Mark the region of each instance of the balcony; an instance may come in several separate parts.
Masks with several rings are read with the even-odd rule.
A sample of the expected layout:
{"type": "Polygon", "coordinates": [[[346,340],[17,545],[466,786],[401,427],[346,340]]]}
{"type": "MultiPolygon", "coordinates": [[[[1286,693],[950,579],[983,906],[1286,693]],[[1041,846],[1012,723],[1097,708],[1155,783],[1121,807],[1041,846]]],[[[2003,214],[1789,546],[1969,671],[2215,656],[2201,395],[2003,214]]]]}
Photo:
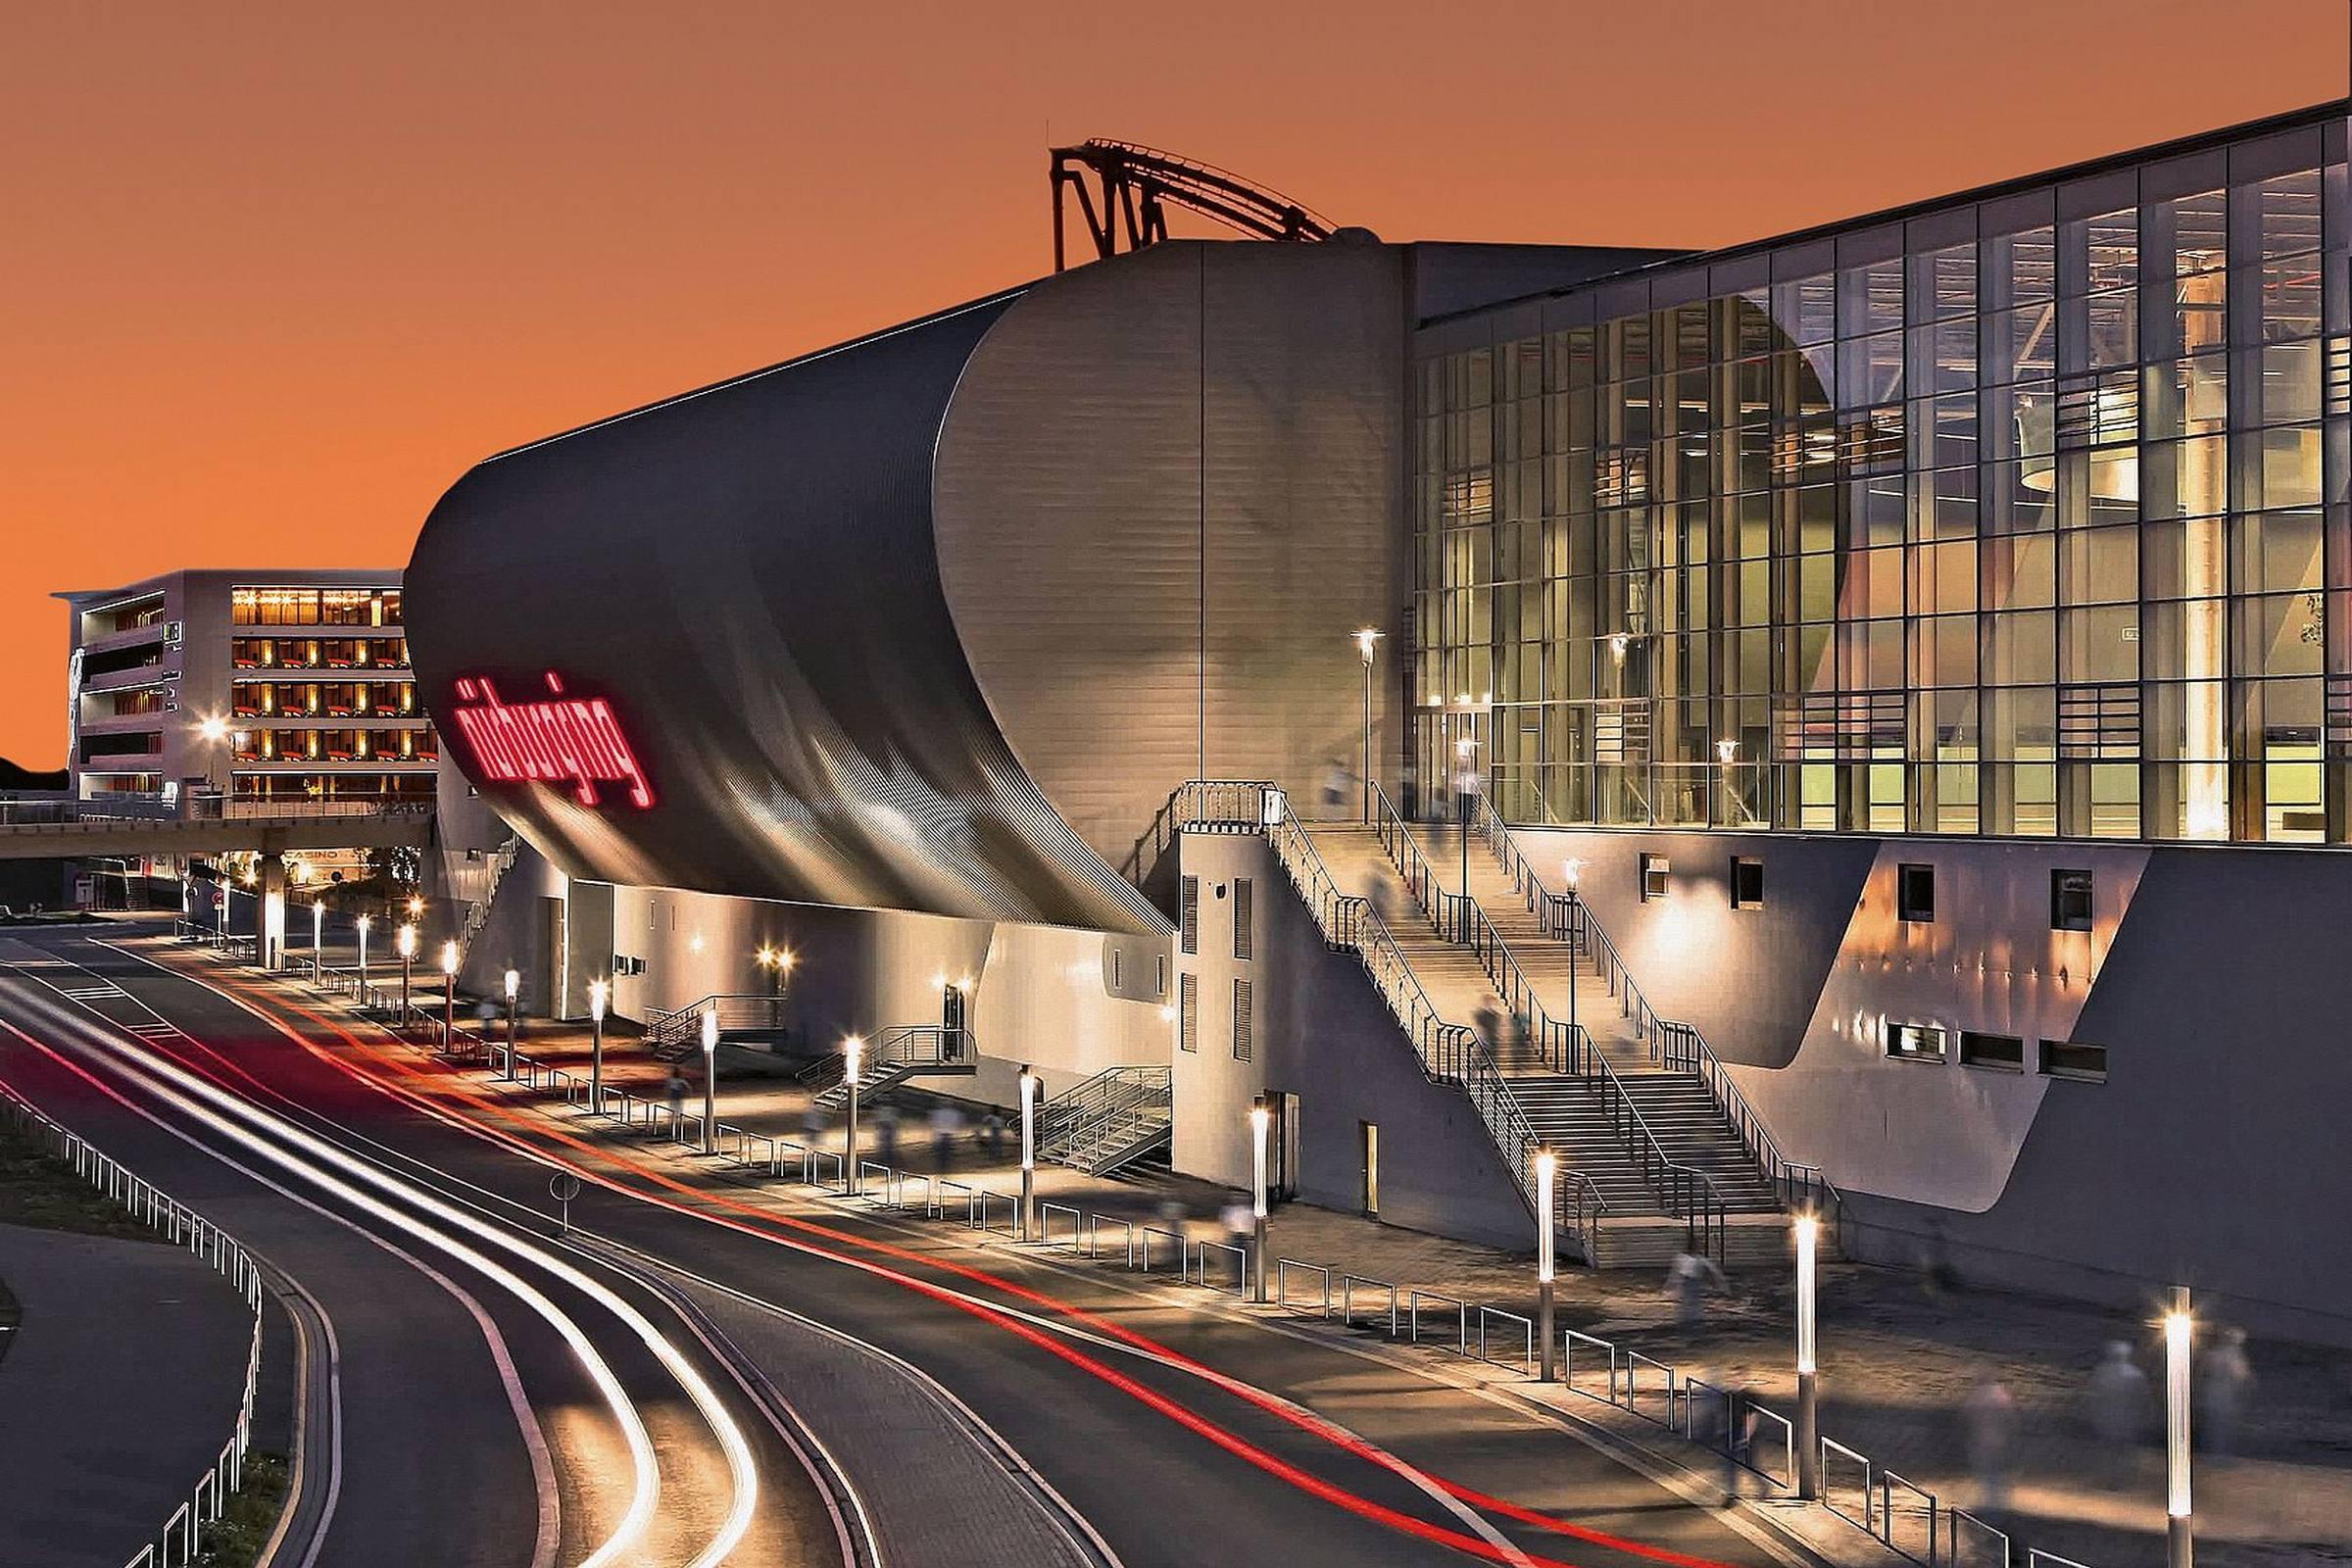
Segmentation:
{"type": "Polygon", "coordinates": [[[180,676],[177,666],[167,667],[158,662],[103,672],[84,674],[82,691],[92,693],[117,691],[176,681],[180,676]]]}

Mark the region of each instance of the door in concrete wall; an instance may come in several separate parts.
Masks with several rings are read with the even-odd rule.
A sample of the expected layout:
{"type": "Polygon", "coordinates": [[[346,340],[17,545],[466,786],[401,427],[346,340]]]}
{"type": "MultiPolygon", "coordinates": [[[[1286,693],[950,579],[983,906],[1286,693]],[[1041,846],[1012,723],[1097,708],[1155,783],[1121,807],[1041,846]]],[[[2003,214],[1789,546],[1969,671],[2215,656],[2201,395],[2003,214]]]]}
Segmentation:
{"type": "Polygon", "coordinates": [[[1359,1122],[1360,1184],[1361,1209],[1366,1216],[1377,1218],[1379,1209],[1379,1127],[1371,1121],[1359,1122]]]}

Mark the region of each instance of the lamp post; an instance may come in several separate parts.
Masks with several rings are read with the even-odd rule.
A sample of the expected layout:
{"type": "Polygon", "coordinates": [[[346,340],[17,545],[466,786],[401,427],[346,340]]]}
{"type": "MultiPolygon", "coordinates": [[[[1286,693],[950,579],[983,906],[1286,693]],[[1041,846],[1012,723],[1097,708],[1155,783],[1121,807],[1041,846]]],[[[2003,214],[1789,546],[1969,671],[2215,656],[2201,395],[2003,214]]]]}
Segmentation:
{"type": "Polygon", "coordinates": [[[504,972],[504,990],[507,1013],[505,1043],[504,1077],[510,1080],[514,1076],[514,1070],[516,1039],[516,1020],[519,975],[515,969],[510,968],[504,972]]]}
{"type": "Polygon", "coordinates": [[[442,966],[444,977],[444,997],[442,1050],[446,1055],[454,1051],[454,997],[456,980],[460,964],[459,948],[456,940],[445,941],[442,953],[442,966]]]}
{"type": "Polygon", "coordinates": [[[1372,692],[1375,646],[1384,634],[1377,629],[1366,627],[1352,633],[1360,657],[1363,677],[1361,792],[1363,820],[1369,823],[1372,819],[1373,765],[1372,757],[1372,692]]]}
{"type": "Polygon", "coordinates": [[[1460,879],[1457,889],[1466,901],[1468,895],[1469,841],[1479,779],[1475,770],[1475,740],[1467,735],[1456,740],[1457,775],[1456,781],[1460,821],[1460,879]]]}
{"type": "Polygon", "coordinates": [[[845,1188],[849,1196],[857,1197],[860,1186],[858,1169],[858,1127],[859,1081],[864,1041],[854,1033],[844,1039],[845,1082],[848,1090],[846,1134],[845,1188]]]}
{"type": "Polygon", "coordinates": [[[406,902],[406,911],[412,923],[419,921],[423,912],[424,905],[420,895],[413,894],[406,902]]]}
{"type": "Polygon", "coordinates": [[[701,1022],[701,1040],[705,1072],[702,1152],[707,1155],[715,1152],[715,1054],[718,1043],[719,1023],[717,1008],[714,1004],[705,1009],[701,1022]]]}
{"type": "Polygon", "coordinates": [[[410,1019],[413,988],[413,967],[417,944],[416,927],[412,923],[402,923],[396,934],[396,947],[402,961],[402,1003],[398,1025],[404,1032],[410,1019]]]}
{"type": "Polygon", "coordinates": [[[1568,974],[1568,1020],[1572,1040],[1577,1031],[1577,989],[1578,906],[1582,860],[1573,858],[1564,861],[1562,867],[1567,908],[1567,928],[1562,934],[1567,953],[1568,974]]]}
{"type": "Polygon", "coordinates": [[[324,906],[323,899],[315,899],[313,905],[314,928],[314,988],[322,986],[322,933],[324,906]]]}
{"type": "Polygon", "coordinates": [[[1554,1186],[1558,1159],[1551,1150],[1539,1150],[1534,1160],[1537,1194],[1538,1251],[1537,1260],[1541,1381],[1551,1382],[1556,1380],[1555,1311],[1554,1291],[1555,1263],[1554,1186]]]}
{"type": "Polygon", "coordinates": [[[2186,1288],[2175,1289],[2171,1305],[2163,1317],[2166,1351],[2167,1568],[2191,1568],[2193,1556],[2190,1404],[2191,1395],[2191,1355],[2195,1329],[2186,1288]]]}
{"type": "Polygon", "coordinates": [[[591,1114],[602,1114],[601,1077],[604,1049],[604,1023],[609,986],[606,980],[591,981],[589,988],[590,1014],[592,1030],[591,1045],[591,1077],[590,1100],[591,1114]]]}
{"type": "Polygon", "coordinates": [[[357,993],[360,1005],[364,1009],[369,1005],[368,974],[368,938],[372,918],[365,913],[357,917],[357,993]]]}
{"type": "Polygon", "coordinates": [[[1261,1095],[1251,1108],[1250,1115],[1253,1145],[1252,1261],[1253,1297],[1261,1304],[1268,1300],[1267,1279],[1268,1161],[1268,1141],[1271,1113],[1261,1095]]]}
{"type": "Polygon", "coordinates": [[[1021,1115],[1020,1204],[1017,1240],[1026,1243],[1034,1236],[1035,1178],[1035,1137],[1034,1116],[1038,1081],[1031,1068],[1024,1063],[1018,1077],[1021,1115]]]}
{"type": "Polygon", "coordinates": [[[1818,1390],[1816,1333],[1816,1257],[1820,1222],[1816,1216],[1802,1213],[1794,1221],[1796,1259],[1797,1413],[1793,1440],[1797,1446],[1798,1496],[1808,1500],[1818,1497],[1820,1489],[1820,1445],[1818,1433],[1818,1390]]]}
{"type": "Polygon", "coordinates": [[[1716,742],[1726,806],[1725,816],[1727,826],[1738,825],[1734,818],[1733,808],[1737,808],[1745,815],[1745,809],[1737,793],[1735,773],[1738,740],[1727,736],[1716,742]]]}

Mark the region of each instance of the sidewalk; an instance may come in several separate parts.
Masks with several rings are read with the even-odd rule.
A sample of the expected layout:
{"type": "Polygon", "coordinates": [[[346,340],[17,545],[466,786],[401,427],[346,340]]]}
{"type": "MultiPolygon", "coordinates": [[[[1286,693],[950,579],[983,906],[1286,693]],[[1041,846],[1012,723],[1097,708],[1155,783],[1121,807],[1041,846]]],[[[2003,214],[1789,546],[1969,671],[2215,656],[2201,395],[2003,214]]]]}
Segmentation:
{"type": "Polygon", "coordinates": [[[125,1561],[151,1541],[215,1458],[237,1416],[252,1327],[242,1301],[212,1268],[180,1248],[0,1224],[0,1276],[19,1299],[23,1319],[0,1368],[0,1468],[10,1479],[0,1494],[0,1537],[10,1568],[85,1568],[89,1563],[125,1561]]]}
{"type": "MultiPolygon", "coordinates": [[[[1984,1517],[2012,1532],[2020,1568],[2028,1545],[2098,1568],[2131,1568],[2163,1560],[2161,1378],[2154,1326],[2101,1308],[2010,1293],[1959,1289],[1937,1298],[1903,1271],[1844,1263],[1825,1265],[1820,1284],[1821,1433],[1951,1506],[1980,1510],[1985,1501],[1970,1469],[1960,1404],[1983,1379],[1996,1379],[2015,1403],[2008,1511],[1984,1517]],[[2084,1383],[2109,1340],[2128,1341],[2152,1385],[2138,1445],[2120,1452],[2093,1438],[2084,1407],[2084,1383]]],[[[2249,1346],[2257,1382],[2230,1456],[2197,1455],[2198,1560],[2225,1568],[2352,1562],[2352,1355],[2283,1343],[2249,1346]]],[[[1557,1321],[1718,1387],[1746,1387],[1768,1409],[1793,1414],[1792,1282],[1786,1267],[1737,1275],[1696,1329],[1680,1326],[1659,1278],[1649,1273],[1562,1272],[1557,1321]]],[[[1342,1271],[1532,1316],[1532,1259],[1322,1210],[1294,1205],[1279,1208],[1269,1227],[1272,1254],[1342,1271]]],[[[1163,1172],[1103,1180],[1050,1166],[1037,1172],[1040,1200],[1154,1226],[1164,1203],[1183,1204],[1196,1237],[1223,1239],[1212,1219],[1224,1190],[1163,1172]]],[[[1667,1430],[1650,1394],[1663,1372],[1643,1367],[1642,1416],[1598,1398],[1606,1380],[1580,1358],[1572,1394],[1511,1376],[1512,1387],[1639,1446],[1712,1487],[1722,1463],[1667,1430]]],[[[728,1049],[719,1054],[719,1121],[757,1136],[800,1141],[807,1095],[788,1077],[752,1075],[760,1059],[728,1049]]],[[[1016,1121],[999,1157],[986,1157],[968,1130],[955,1148],[953,1178],[1006,1198],[1018,1192],[1016,1121]]],[[[607,1037],[606,1087],[661,1103],[665,1070],[631,1040],[607,1037]]],[[[586,1076],[586,1031],[527,1023],[519,1049],[531,1061],[586,1076]]],[[[896,1165],[915,1176],[933,1171],[926,1094],[902,1090],[896,1165]]],[[[683,1169],[714,1173],[689,1150],[568,1111],[567,1125],[674,1151],[683,1169]]],[[[1893,1543],[1925,1560],[1925,1512],[1906,1513],[1899,1486],[1893,1543]]],[[[1826,1478],[1833,1501],[1860,1517],[1859,1467],[1845,1460],[1826,1478]]],[[[870,1105],[859,1128],[862,1158],[883,1159],[870,1105]]],[[[833,1201],[781,1183],[763,1183],[794,1207],[833,1201]]],[[[700,1061],[687,1062],[689,1126],[701,1110],[700,1061]]],[[[1827,1514],[1776,1501],[1775,1514],[1808,1513],[1813,1537],[1827,1514]]],[[[820,1143],[843,1149],[838,1116],[820,1143]]],[[[1861,1531],[1829,1519],[1831,1533],[1861,1531]]],[[[1056,1213],[1057,1242],[1071,1221],[1056,1213]]]]}

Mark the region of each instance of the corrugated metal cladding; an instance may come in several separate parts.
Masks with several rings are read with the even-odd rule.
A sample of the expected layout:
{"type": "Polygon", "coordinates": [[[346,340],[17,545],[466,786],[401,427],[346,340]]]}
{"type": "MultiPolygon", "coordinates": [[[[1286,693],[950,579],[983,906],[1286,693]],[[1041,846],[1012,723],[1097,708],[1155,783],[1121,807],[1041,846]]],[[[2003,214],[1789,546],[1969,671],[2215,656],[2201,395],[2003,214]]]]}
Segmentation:
{"type": "Polygon", "coordinates": [[[434,509],[409,569],[409,625],[427,708],[449,714],[460,676],[488,677],[508,704],[546,699],[552,671],[570,697],[609,700],[641,760],[656,802],[634,808],[609,788],[601,806],[581,806],[564,786],[488,780],[460,741],[452,749],[487,799],[568,874],[621,883],[1134,931],[1165,930],[1157,911],[1068,831],[1007,751],[974,685],[939,589],[929,507],[932,459],[942,414],[973,346],[1012,300],[1006,295],[518,450],[477,466],[434,509]]]}
{"type": "MultiPolygon", "coordinates": [[[[1114,864],[1123,862],[1175,783],[1193,775],[1276,779],[1310,799],[1334,760],[1352,767],[1361,744],[1361,669],[1348,635],[1360,625],[1391,627],[1401,597],[1401,395],[1405,309],[1400,253],[1378,245],[1173,242],[1044,280],[1003,315],[974,354],[943,425],[933,498],[943,583],[973,673],[1013,753],[1080,836],[1114,864]]],[[[1376,689],[1378,730],[1392,737],[1386,679],[1376,689]]]]}

